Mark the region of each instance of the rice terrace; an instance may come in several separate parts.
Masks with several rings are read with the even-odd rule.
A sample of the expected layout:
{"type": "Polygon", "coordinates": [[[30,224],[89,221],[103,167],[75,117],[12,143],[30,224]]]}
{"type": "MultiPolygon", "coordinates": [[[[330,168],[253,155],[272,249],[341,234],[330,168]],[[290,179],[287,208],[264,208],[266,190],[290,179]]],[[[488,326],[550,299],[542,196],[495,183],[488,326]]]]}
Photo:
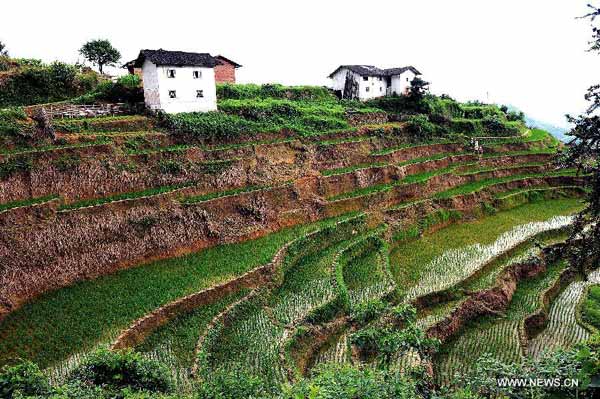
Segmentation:
{"type": "MultiPolygon", "coordinates": [[[[331,73],[332,86],[237,83],[236,75],[243,66],[224,56],[172,50],[143,50],[127,64],[107,40],[84,43],[79,54],[98,68],[14,57],[0,44],[0,398],[533,398],[594,397],[600,376],[600,255],[597,87],[590,88],[588,113],[571,120],[571,139],[561,140],[512,106],[482,101],[458,101],[451,95],[433,94],[426,72],[414,66],[383,68],[367,65],[342,65],[331,73]],[[108,77],[102,67],[123,65],[119,76],[108,77]],[[502,386],[502,379],[522,379],[529,385],[502,386]]],[[[600,13],[591,5],[588,21],[600,13]]]]}

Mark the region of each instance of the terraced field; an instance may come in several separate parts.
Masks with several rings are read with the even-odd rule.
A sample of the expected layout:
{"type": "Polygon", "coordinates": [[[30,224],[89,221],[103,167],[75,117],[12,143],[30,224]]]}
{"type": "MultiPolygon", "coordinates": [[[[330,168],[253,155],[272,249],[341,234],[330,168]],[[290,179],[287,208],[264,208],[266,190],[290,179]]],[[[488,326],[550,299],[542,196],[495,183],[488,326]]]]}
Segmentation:
{"type": "MultiPolygon", "coordinates": [[[[443,131],[424,140],[412,137],[406,125],[380,109],[337,101],[327,92],[321,104],[313,99],[294,100],[295,91],[251,101],[242,96],[220,101],[222,118],[245,124],[236,134],[225,135],[198,115],[178,115],[168,123],[144,116],[63,120],[55,126],[60,141],[32,147],[14,146],[0,152],[0,243],[10,243],[10,251],[0,246],[0,365],[12,364],[18,357],[36,362],[57,385],[97,348],[131,349],[167,365],[179,393],[189,393],[204,381],[217,381],[225,370],[265,381],[270,393],[303,378],[324,364],[373,365],[403,370],[430,360],[430,353],[419,346],[448,325],[480,294],[497,288],[510,271],[568,238],[574,213],[583,208],[586,178],[572,170],[554,168],[553,157],[562,148],[549,134],[510,120],[498,107],[457,104],[449,126],[482,126],[482,118],[467,118],[473,107],[497,114],[506,130],[499,137],[482,138],[473,133],[443,131]],[[474,153],[470,138],[480,139],[485,153],[474,153]],[[345,112],[352,104],[361,112],[345,112]]],[[[467,370],[486,351],[505,361],[520,361],[525,354],[538,356],[543,348],[568,347],[590,336],[576,319],[576,309],[589,281],[571,281],[546,304],[539,297],[567,267],[559,259],[543,270],[525,269],[505,310],[483,312],[446,336],[434,363],[438,383],[448,383],[455,372],[467,370]],[[537,310],[547,311],[547,324],[535,335],[523,340],[524,320],[537,310]]]]}

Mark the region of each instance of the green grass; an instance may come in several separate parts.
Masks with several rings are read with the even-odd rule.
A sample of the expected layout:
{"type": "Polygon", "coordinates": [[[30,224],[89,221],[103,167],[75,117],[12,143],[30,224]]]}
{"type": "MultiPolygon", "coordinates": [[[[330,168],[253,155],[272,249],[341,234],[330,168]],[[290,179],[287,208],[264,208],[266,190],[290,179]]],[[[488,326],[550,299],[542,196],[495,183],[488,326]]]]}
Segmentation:
{"type": "Polygon", "coordinates": [[[159,187],[133,192],[128,192],[100,198],[77,201],[69,204],[65,204],[60,207],[59,210],[69,210],[99,205],[112,202],[123,200],[133,199],[162,194],[177,190],[186,187],[192,186],[194,183],[185,183],[176,185],[159,187]]]}
{"type": "Polygon", "coordinates": [[[587,297],[584,302],[582,308],[582,315],[584,320],[595,328],[600,329],[600,285],[592,285],[588,290],[587,297]]]}
{"type": "Polygon", "coordinates": [[[390,148],[386,148],[371,152],[371,155],[376,156],[387,155],[397,151],[406,149],[410,148],[423,147],[439,144],[459,144],[461,143],[455,140],[445,139],[440,139],[438,140],[431,140],[426,142],[422,142],[417,144],[413,143],[407,143],[403,145],[397,146],[390,148]]]}
{"type": "Polygon", "coordinates": [[[565,241],[569,236],[569,231],[562,229],[559,231],[551,231],[539,234],[513,250],[500,256],[489,264],[478,274],[477,278],[473,279],[463,286],[467,291],[476,291],[489,288],[495,284],[496,279],[505,268],[511,264],[523,261],[530,256],[540,251],[537,245],[546,246],[565,241]]]}
{"type": "Polygon", "coordinates": [[[485,166],[481,167],[476,163],[469,165],[473,166],[457,174],[461,175],[470,175],[485,172],[492,172],[498,170],[498,171],[505,170],[509,170],[519,168],[529,167],[544,166],[549,164],[545,162],[531,162],[529,163],[524,163],[507,166],[500,167],[496,166],[485,166]]]}
{"type": "Polygon", "coordinates": [[[30,359],[45,367],[64,359],[71,354],[89,350],[101,343],[109,342],[123,329],[129,326],[133,321],[158,307],[178,298],[228,280],[262,264],[269,262],[278,249],[286,243],[308,232],[330,224],[337,219],[330,219],[307,225],[282,230],[258,239],[236,244],[222,245],[184,256],[154,262],[135,268],[129,269],[91,281],[86,281],[49,293],[13,312],[0,325],[0,366],[18,358],[30,359]]]}
{"type": "Polygon", "coordinates": [[[181,368],[188,368],[192,366],[194,359],[194,351],[199,338],[213,318],[220,312],[229,305],[245,296],[249,291],[245,289],[230,294],[221,299],[209,304],[201,306],[190,312],[182,315],[172,320],[158,329],[149,336],[143,343],[136,347],[136,350],[143,352],[151,352],[156,351],[159,355],[163,352],[168,351],[170,356],[174,357],[177,366],[181,368]]]}
{"type": "Polygon", "coordinates": [[[492,243],[501,234],[515,226],[529,222],[546,220],[555,215],[565,215],[573,213],[581,209],[583,205],[579,199],[559,199],[523,205],[513,209],[495,214],[476,221],[454,224],[430,234],[426,234],[418,240],[403,242],[392,250],[390,257],[392,272],[396,281],[400,288],[410,287],[418,281],[422,271],[421,267],[449,249],[459,248],[478,243],[485,245],[492,243]]]}
{"type": "Polygon", "coordinates": [[[453,165],[447,167],[411,175],[408,175],[401,179],[393,182],[369,186],[352,191],[332,196],[327,198],[328,201],[334,201],[365,196],[371,194],[388,191],[398,186],[409,184],[425,182],[431,178],[438,175],[449,173],[459,165],[453,165]]]}
{"type": "Polygon", "coordinates": [[[30,199],[24,200],[19,200],[6,203],[0,204],[0,212],[10,209],[38,204],[42,203],[58,198],[58,196],[54,195],[50,195],[46,196],[30,199]]]}
{"type": "MultiPolygon", "coordinates": [[[[327,176],[338,175],[353,172],[358,170],[363,169],[378,167],[384,167],[392,165],[384,162],[375,162],[373,163],[363,163],[346,167],[341,168],[331,169],[321,171],[322,175],[327,176]]],[[[454,156],[464,154],[462,153],[442,153],[429,156],[420,157],[398,163],[395,165],[400,167],[414,164],[437,160],[445,158],[450,156],[454,156]]]]}
{"type": "Polygon", "coordinates": [[[376,162],[374,163],[363,163],[341,168],[322,170],[321,173],[324,176],[328,176],[339,175],[354,172],[358,170],[372,168],[377,168],[389,166],[389,164],[384,162],[376,162]]]}
{"type": "Polygon", "coordinates": [[[397,166],[403,166],[415,164],[430,161],[438,160],[452,156],[455,156],[467,154],[468,153],[462,152],[460,153],[440,153],[428,156],[426,156],[415,158],[398,163],[397,166]]]}
{"type": "Polygon", "coordinates": [[[187,204],[193,204],[203,202],[214,199],[233,195],[255,191],[264,190],[270,188],[270,186],[248,186],[219,192],[215,192],[194,196],[187,197],[181,200],[182,203],[187,204]]]}
{"type": "Polygon", "coordinates": [[[105,138],[101,138],[103,139],[94,140],[90,142],[83,143],[54,145],[50,145],[31,147],[20,147],[13,149],[0,149],[0,154],[5,155],[19,155],[36,153],[40,153],[50,151],[65,149],[77,149],[96,146],[101,145],[109,144],[112,142],[105,138]]]}
{"type": "Polygon", "coordinates": [[[551,176],[572,176],[576,175],[576,170],[566,169],[558,171],[540,174],[536,173],[512,175],[507,177],[486,179],[472,182],[461,185],[445,191],[440,192],[434,195],[434,198],[442,199],[449,198],[454,196],[467,194],[478,191],[484,188],[492,185],[504,183],[522,179],[531,178],[551,176]]]}
{"type": "Polygon", "coordinates": [[[444,344],[436,360],[439,373],[436,377],[440,382],[448,382],[457,373],[465,373],[472,369],[478,358],[487,353],[492,354],[496,359],[508,362],[520,362],[522,358],[522,350],[518,331],[521,320],[539,308],[539,295],[554,282],[566,265],[564,262],[556,262],[548,267],[547,271],[533,278],[524,280],[520,282],[503,317],[483,317],[467,325],[457,337],[444,344]]]}

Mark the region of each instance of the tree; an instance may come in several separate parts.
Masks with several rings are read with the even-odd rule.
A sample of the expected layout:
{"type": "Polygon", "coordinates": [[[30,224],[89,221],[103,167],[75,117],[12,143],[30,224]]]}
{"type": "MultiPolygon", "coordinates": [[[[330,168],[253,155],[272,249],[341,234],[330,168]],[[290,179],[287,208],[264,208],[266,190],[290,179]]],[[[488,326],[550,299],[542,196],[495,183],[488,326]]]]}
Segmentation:
{"type": "Polygon", "coordinates": [[[4,56],[6,57],[8,56],[8,52],[6,48],[6,46],[4,42],[0,41],[0,56],[4,56]]]}
{"type": "Polygon", "coordinates": [[[426,110],[424,102],[425,97],[428,93],[429,89],[429,83],[417,76],[411,82],[411,84],[405,97],[405,105],[408,110],[419,113],[426,113],[426,110]]]}
{"type": "Polygon", "coordinates": [[[84,44],[79,51],[79,52],[85,59],[98,66],[99,72],[103,74],[103,67],[113,65],[121,58],[120,52],[112,46],[112,45],[108,40],[100,39],[92,40],[84,44]]]}
{"type": "Polygon", "coordinates": [[[424,80],[417,76],[411,82],[411,84],[408,90],[408,98],[412,100],[414,103],[418,103],[423,100],[423,99],[429,90],[429,82],[424,81],[424,80]]]}
{"type": "MultiPolygon", "coordinates": [[[[600,85],[594,85],[589,88],[585,98],[590,104],[585,113],[577,117],[567,116],[569,122],[575,125],[568,135],[573,137],[569,143],[569,147],[564,160],[567,165],[576,167],[580,171],[591,176],[586,180],[590,190],[588,196],[588,203],[585,209],[580,212],[577,217],[574,231],[570,239],[572,246],[571,261],[583,268],[587,262],[597,262],[600,258],[600,117],[597,112],[600,108],[600,85]]],[[[600,28],[593,24],[600,15],[600,9],[589,4],[590,12],[582,18],[590,18],[592,25],[593,39],[590,43],[589,51],[600,52],[600,28]]]]}

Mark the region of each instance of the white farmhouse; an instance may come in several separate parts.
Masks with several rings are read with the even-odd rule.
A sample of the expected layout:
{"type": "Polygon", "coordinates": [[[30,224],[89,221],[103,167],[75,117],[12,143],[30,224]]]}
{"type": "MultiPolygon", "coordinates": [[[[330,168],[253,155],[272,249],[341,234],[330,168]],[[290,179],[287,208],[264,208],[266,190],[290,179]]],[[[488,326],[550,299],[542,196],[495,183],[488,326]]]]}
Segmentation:
{"type": "Polygon", "coordinates": [[[369,65],[342,65],[328,76],[332,81],[332,89],[342,98],[365,100],[394,94],[399,95],[406,93],[412,81],[416,76],[421,74],[417,69],[411,66],[395,68],[383,69],[369,65]]]}
{"type": "Polygon", "coordinates": [[[160,50],[141,50],[137,59],[133,63],[133,67],[142,69],[145,104],[151,110],[161,110],[168,113],[213,111],[217,109],[215,77],[214,66],[221,64],[218,60],[207,53],[196,53],[176,51],[160,50]]]}

